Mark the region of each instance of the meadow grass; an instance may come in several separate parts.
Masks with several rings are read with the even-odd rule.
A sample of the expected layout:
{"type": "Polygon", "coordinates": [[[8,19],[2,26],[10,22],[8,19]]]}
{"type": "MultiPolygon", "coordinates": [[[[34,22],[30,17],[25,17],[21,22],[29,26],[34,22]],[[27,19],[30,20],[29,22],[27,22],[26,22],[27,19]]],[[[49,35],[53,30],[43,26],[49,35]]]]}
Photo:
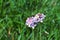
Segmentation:
{"type": "Polygon", "coordinates": [[[60,0],[0,0],[0,40],[60,40],[60,0]],[[38,23],[36,27],[35,28],[35,29],[30,28],[27,26],[25,24],[27,18],[32,16],[38,13],[42,13],[46,15],[46,17],[43,22],[44,23],[38,23]]]}

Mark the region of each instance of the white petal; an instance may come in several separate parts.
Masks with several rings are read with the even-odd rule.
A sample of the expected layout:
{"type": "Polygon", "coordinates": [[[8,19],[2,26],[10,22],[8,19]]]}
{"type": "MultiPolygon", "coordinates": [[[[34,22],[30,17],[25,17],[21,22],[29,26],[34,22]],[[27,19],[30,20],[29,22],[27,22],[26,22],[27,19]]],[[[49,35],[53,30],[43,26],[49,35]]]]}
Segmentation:
{"type": "Polygon", "coordinates": [[[42,23],[43,23],[43,21],[39,21],[42,23]]]}
{"type": "Polygon", "coordinates": [[[35,28],[33,27],[32,27],[33,29],[35,28]]]}

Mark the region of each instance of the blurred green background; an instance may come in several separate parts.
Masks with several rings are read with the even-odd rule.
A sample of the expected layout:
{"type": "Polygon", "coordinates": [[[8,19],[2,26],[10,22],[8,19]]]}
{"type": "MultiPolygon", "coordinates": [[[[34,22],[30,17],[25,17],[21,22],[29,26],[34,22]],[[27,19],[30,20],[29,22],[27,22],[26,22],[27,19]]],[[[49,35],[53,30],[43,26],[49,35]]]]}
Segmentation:
{"type": "Polygon", "coordinates": [[[0,0],[0,40],[60,40],[60,0],[0,0]],[[28,27],[28,26],[25,25],[25,22],[27,18],[32,16],[38,13],[42,13],[46,15],[46,18],[45,18],[43,23],[38,23],[38,25],[36,26],[34,30],[33,29],[28,27]]]}

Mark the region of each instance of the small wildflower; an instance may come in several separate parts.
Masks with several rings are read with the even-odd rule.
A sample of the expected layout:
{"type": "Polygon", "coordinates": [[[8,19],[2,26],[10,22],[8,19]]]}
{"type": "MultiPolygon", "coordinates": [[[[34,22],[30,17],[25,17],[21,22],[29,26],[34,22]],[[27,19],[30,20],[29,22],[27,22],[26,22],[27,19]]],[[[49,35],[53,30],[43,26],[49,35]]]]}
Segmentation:
{"type": "Polygon", "coordinates": [[[36,25],[34,22],[33,18],[35,17],[29,17],[31,18],[27,18],[26,23],[27,26],[28,24],[28,27],[32,27],[34,30],[34,28],[36,25]]]}
{"type": "Polygon", "coordinates": [[[42,14],[39,13],[34,16],[37,17],[38,21],[39,22],[43,22],[43,20],[46,16],[43,14],[42,14]]]}
{"type": "Polygon", "coordinates": [[[33,17],[31,17],[27,18],[26,22],[26,26],[27,24],[29,28],[30,27],[34,29],[38,22],[43,22],[43,20],[46,16],[43,14],[37,13],[39,14],[37,14],[33,17]]]}

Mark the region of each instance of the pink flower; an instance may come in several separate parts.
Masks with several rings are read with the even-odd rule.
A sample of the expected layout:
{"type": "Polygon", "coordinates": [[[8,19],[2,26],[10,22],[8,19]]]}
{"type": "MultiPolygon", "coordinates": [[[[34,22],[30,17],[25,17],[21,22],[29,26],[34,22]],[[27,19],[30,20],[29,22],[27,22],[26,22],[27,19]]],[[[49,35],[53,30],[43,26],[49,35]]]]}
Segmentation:
{"type": "Polygon", "coordinates": [[[37,22],[43,22],[43,20],[46,16],[43,14],[37,13],[39,14],[34,15],[36,16],[34,17],[38,19],[37,22]]]}
{"type": "Polygon", "coordinates": [[[34,28],[36,25],[34,22],[33,18],[35,17],[29,17],[31,18],[27,18],[26,23],[27,26],[28,24],[28,27],[32,27],[34,30],[34,28]]]}
{"type": "Polygon", "coordinates": [[[38,22],[43,22],[43,20],[46,16],[43,14],[37,13],[39,14],[37,14],[33,17],[31,17],[27,18],[26,23],[27,26],[28,24],[28,27],[32,27],[34,29],[38,22]]]}

